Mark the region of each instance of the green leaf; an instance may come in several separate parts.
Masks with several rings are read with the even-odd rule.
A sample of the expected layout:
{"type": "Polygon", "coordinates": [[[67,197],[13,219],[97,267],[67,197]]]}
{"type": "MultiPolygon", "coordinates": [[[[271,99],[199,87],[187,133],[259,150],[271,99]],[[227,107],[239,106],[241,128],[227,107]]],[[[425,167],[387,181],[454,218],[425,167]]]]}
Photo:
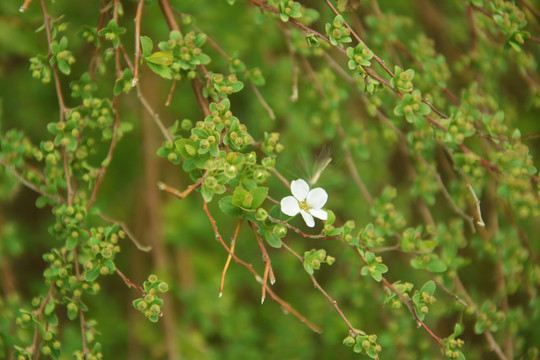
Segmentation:
{"type": "Polygon", "coordinates": [[[262,205],[268,194],[269,189],[266,187],[259,187],[252,189],[249,191],[253,198],[250,209],[255,209],[262,205]]]}
{"type": "Polygon", "coordinates": [[[265,239],[268,243],[271,246],[275,248],[281,248],[282,246],[282,244],[281,239],[270,230],[271,231],[266,231],[264,235],[265,239]]]}
{"type": "Polygon", "coordinates": [[[441,260],[437,258],[432,260],[425,266],[425,269],[431,272],[438,273],[445,272],[447,269],[447,265],[441,260]]]}
{"type": "Polygon", "coordinates": [[[427,292],[431,297],[435,293],[436,287],[436,286],[435,282],[430,280],[424,284],[420,291],[420,293],[427,292]]]}
{"type": "Polygon", "coordinates": [[[85,280],[91,282],[95,280],[100,274],[100,266],[95,266],[90,270],[85,272],[85,280]]]}
{"type": "Polygon", "coordinates": [[[251,194],[249,192],[240,186],[237,186],[234,191],[233,193],[232,200],[232,204],[243,209],[246,198],[251,194]]]}
{"type": "Polygon", "coordinates": [[[234,205],[233,204],[232,200],[233,196],[229,196],[222,198],[219,202],[219,206],[220,208],[223,212],[224,213],[229,215],[238,216],[243,214],[243,211],[238,207],[234,205]]]}
{"type": "Polygon", "coordinates": [[[69,64],[65,61],[61,60],[57,62],[58,69],[64,74],[67,75],[69,75],[71,71],[69,64]]]}
{"type": "Polygon", "coordinates": [[[199,48],[205,43],[207,38],[206,34],[202,33],[199,33],[195,38],[193,41],[193,45],[198,48],[199,48]]]}
{"type": "Polygon", "coordinates": [[[147,62],[148,67],[154,72],[162,77],[167,79],[171,79],[172,77],[172,72],[170,68],[168,66],[155,64],[150,62],[147,62]]]}
{"type": "Polygon", "coordinates": [[[326,225],[333,225],[336,219],[334,212],[330,210],[327,210],[327,216],[326,225]]]}
{"type": "Polygon", "coordinates": [[[149,57],[153,48],[153,43],[151,39],[149,37],[145,36],[140,36],[140,40],[142,51],[143,58],[144,57],[149,57]]]}
{"type": "Polygon", "coordinates": [[[173,60],[173,58],[172,51],[160,51],[154,53],[149,56],[146,56],[145,59],[147,62],[159,65],[168,65],[172,64],[173,60]]]}
{"type": "Polygon", "coordinates": [[[78,238],[72,237],[70,236],[66,242],[66,246],[67,250],[72,251],[73,251],[78,243],[78,238]]]}

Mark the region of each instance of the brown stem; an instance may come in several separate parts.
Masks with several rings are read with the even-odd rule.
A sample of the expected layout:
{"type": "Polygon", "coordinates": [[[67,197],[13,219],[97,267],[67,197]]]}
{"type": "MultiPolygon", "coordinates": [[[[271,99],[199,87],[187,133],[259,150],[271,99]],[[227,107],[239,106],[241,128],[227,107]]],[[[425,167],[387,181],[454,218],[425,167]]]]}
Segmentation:
{"type": "MultiPolygon", "coordinates": [[[[344,24],[358,42],[364,45],[368,51],[372,51],[367,47],[367,45],[358,35],[352,28],[345,19],[344,24]]],[[[385,62],[381,59],[375,54],[373,54],[373,57],[378,64],[392,77],[394,77],[394,73],[386,66],[385,62]]],[[[340,15],[340,14],[337,10],[332,4],[329,0],[325,0],[326,3],[336,15],[340,15]]]]}
{"type": "Polygon", "coordinates": [[[113,96],[113,109],[115,116],[115,121],[113,125],[113,132],[111,141],[107,155],[103,162],[101,167],[93,190],[90,198],[87,205],[87,212],[89,210],[96,199],[100,186],[105,175],[107,171],[109,165],[112,160],[113,155],[116,145],[117,141],[118,131],[120,121],[119,118],[118,105],[117,100],[118,100],[117,96],[113,96]]]}
{"type": "Polygon", "coordinates": [[[169,27],[171,30],[175,30],[181,33],[180,27],[179,26],[174,16],[172,8],[168,0],[159,0],[159,4],[163,14],[167,22],[169,27]]]}
{"type": "Polygon", "coordinates": [[[139,286],[134,283],[128,278],[116,267],[115,270],[117,274],[121,277],[128,287],[129,288],[133,287],[134,288],[141,293],[142,296],[146,295],[145,291],[139,286]]]}
{"type": "Polygon", "coordinates": [[[32,0],[25,0],[19,9],[19,10],[21,13],[26,11],[28,8],[32,0]]]}
{"type": "Polygon", "coordinates": [[[139,70],[141,55],[140,31],[142,12],[144,0],[139,0],[138,2],[135,19],[134,18],[135,26],[135,49],[134,70],[132,84],[133,87],[138,83],[139,79],[139,70]]]}
{"type": "Polygon", "coordinates": [[[269,276],[270,278],[270,283],[273,284],[275,283],[275,278],[273,270],[271,266],[271,261],[263,242],[260,237],[258,233],[258,228],[256,224],[250,221],[249,222],[250,226],[258,243],[262,255],[262,259],[265,264],[265,268],[263,278],[263,282],[261,299],[261,303],[265,303],[264,302],[266,291],[266,285],[269,276]]]}
{"type": "MultiPolygon", "coordinates": [[[[223,239],[219,232],[215,221],[209,211],[206,201],[203,202],[203,207],[211,224],[215,234],[216,238],[235,261],[245,267],[255,278],[258,282],[262,282],[261,276],[255,271],[251,265],[242,260],[235,254],[231,250],[226,244],[223,239]]],[[[282,306],[286,311],[290,313],[307,326],[313,331],[318,333],[322,333],[321,329],[310,321],[295,309],[289,304],[279,297],[267,284],[263,284],[266,288],[267,293],[271,296],[271,298],[282,306]]]]}
{"type": "MultiPolygon", "coordinates": [[[[354,328],[337,303],[337,301],[332,298],[323,288],[312,274],[308,274],[310,277],[316,289],[319,290],[332,305],[349,328],[350,333],[354,334],[355,337],[359,335],[358,331],[354,328]]],[[[292,254],[303,264],[304,260],[301,256],[284,243],[282,243],[283,248],[292,254]]]]}
{"type": "Polygon", "coordinates": [[[175,79],[172,83],[171,88],[169,92],[169,94],[166,101],[165,106],[170,106],[171,102],[172,102],[172,98],[177,85],[177,81],[175,79]]]}
{"type": "MultiPolygon", "coordinates": [[[[62,92],[59,74],[57,65],[51,65],[53,70],[53,74],[55,85],[59,106],[60,118],[60,122],[65,122],[65,116],[66,108],[62,92]]],[[[53,53],[51,45],[53,40],[52,37],[52,33],[50,25],[50,18],[51,18],[46,9],[45,0],[40,0],[44,21],[45,28],[47,36],[47,39],[49,54],[50,57],[53,53]]]]}
{"type": "Polygon", "coordinates": [[[158,189],[166,192],[175,196],[180,199],[184,199],[187,196],[193,191],[199,187],[200,187],[206,176],[207,172],[205,172],[203,176],[195,183],[189,186],[182,192],[162,182],[158,182],[158,189]]]}
{"type": "MultiPolygon", "coordinates": [[[[56,283],[52,282],[49,288],[49,290],[46,296],[38,309],[37,314],[37,320],[40,324],[42,318],[45,307],[52,296],[56,283]]],[[[38,346],[39,335],[40,325],[35,325],[33,340],[31,347],[33,356],[32,355],[33,360],[37,360],[39,357],[39,352],[37,348],[38,346]]]]}
{"type": "MultiPolygon", "coordinates": [[[[226,274],[232,258],[232,254],[228,254],[228,255],[222,274],[220,286],[219,297],[222,297],[224,285],[226,274]]],[[[231,240],[231,244],[230,249],[232,253],[234,253],[237,237],[240,229],[244,219],[240,219],[235,230],[233,238],[231,240]]]]}

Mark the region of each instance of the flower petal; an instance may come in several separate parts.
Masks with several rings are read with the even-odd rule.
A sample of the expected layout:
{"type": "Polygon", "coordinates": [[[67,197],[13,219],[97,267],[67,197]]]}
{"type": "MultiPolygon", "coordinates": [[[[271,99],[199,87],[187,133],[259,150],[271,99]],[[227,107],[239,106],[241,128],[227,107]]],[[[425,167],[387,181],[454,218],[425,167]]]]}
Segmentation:
{"type": "Polygon", "coordinates": [[[310,209],[320,209],[326,204],[328,197],[328,195],[325,190],[319,187],[319,188],[312,189],[307,195],[307,203],[310,209]]]}
{"type": "Polygon", "coordinates": [[[309,213],[313,216],[322,220],[327,220],[327,213],[325,210],[319,209],[310,209],[309,213]]]}
{"type": "Polygon", "coordinates": [[[302,210],[300,212],[305,222],[308,227],[314,227],[315,223],[315,222],[312,216],[308,213],[302,210]]]}
{"type": "Polygon", "coordinates": [[[298,200],[292,196],[287,196],[281,200],[281,211],[287,215],[292,216],[293,216],[297,215],[300,211],[298,200]]]}
{"type": "Polygon", "coordinates": [[[298,201],[302,201],[305,200],[308,194],[309,190],[309,186],[304,180],[300,179],[291,182],[291,191],[293,195],[298,201]]]}

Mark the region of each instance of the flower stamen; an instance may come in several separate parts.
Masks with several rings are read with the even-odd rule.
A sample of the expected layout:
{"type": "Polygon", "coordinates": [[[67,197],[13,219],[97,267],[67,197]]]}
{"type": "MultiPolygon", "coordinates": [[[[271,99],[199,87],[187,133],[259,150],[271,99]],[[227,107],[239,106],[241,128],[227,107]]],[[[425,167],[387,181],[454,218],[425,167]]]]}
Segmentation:
{"type": "Polygon", "coordinates": [[[307,212],[309,212],[310,208],[307,203],[307,200],[304,200],[299,202],[299,208],[304,211],[307,212]]]}

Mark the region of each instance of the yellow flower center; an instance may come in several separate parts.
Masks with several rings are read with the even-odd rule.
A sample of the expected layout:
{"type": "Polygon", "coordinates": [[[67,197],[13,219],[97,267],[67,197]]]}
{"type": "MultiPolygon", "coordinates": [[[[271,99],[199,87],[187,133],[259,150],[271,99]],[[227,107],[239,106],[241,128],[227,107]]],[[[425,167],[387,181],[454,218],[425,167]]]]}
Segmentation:
{"type": "Polygon", "coordinates": [[[308,205],[306,200],[299,202],[299,205],[300,209],[306,212],[309,212],[310,209],[308,205]]]}

